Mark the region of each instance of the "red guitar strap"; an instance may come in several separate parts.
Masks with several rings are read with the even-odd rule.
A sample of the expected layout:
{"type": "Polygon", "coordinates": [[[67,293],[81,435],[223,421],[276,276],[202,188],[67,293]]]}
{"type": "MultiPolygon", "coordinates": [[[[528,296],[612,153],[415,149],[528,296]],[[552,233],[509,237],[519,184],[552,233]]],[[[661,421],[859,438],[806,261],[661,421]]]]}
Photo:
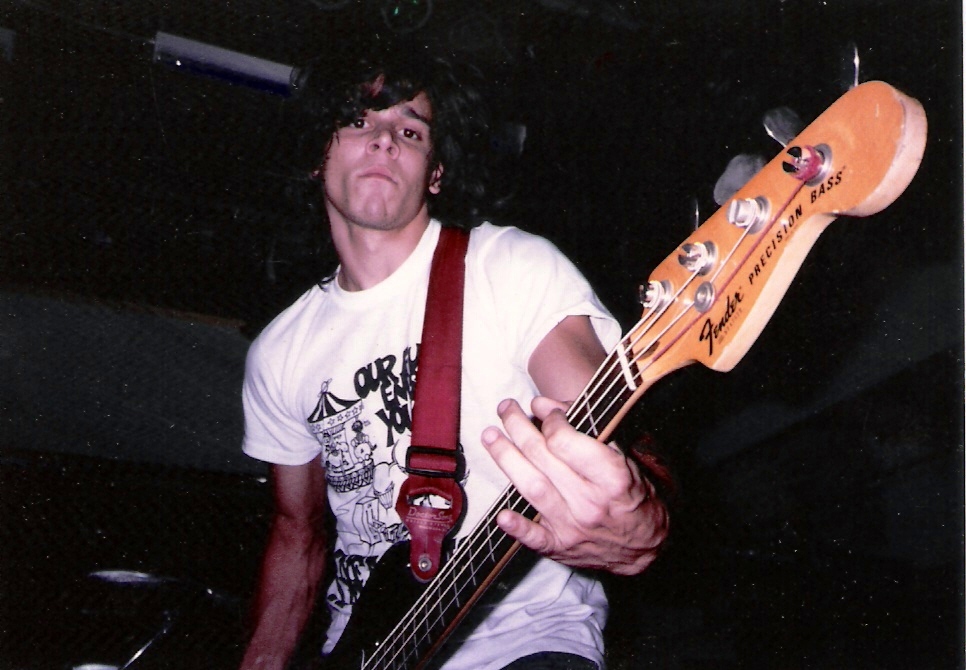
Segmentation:
{"type": "Polygon", "coordinates": [[[396,504],[396,510],[411,535],[410,568],[419,581],[431,580],[439,571],[443,540],[459,523],[464,507],[465,495],[460,484],[465,472],[465,464],[459,448],[461,360],[462,354],[463,294],[465,275],[465,257],[470,234],[460,229],[443,227],[441,231],[431,266],[421,343],[419,348],[412,416],[411,443],[406,456],[407,479],[403,482],[396,504]],[[443,507],[433,506],[441,499],[446,501],[443,507]]]}

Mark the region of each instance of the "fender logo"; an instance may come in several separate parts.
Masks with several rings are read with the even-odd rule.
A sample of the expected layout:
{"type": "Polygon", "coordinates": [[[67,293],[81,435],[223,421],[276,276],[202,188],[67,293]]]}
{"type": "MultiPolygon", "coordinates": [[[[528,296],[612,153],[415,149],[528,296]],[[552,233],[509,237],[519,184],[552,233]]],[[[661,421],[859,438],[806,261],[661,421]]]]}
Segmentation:
{"type": "Polygon", "coordinates": [[[699,341],[708,341],[708,354],[713,356],[714,348],[714,342],[720,338],[724,333],[726,327],[732,316],[736,314],[738,309],[738,304],[743,301],[743,296],[739,291],[735,291],[734,296],[728,296],[726,300],[726,307],[724,313],[717,322],[713,322],[710,318],[706,319],[699,336],[699,341]]]}

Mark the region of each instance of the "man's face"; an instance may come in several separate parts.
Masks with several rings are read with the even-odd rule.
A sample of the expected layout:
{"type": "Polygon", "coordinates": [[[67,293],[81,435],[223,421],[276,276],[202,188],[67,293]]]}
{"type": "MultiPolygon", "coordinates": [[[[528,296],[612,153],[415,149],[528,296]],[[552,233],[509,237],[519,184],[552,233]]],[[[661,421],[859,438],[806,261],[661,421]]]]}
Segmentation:
{"type": "Polygon", "coordinates": [[[326,205],[330,220],[334,225],[340,222],[371,229],[392,230],[401,228],[426,212],[427,193],[438,193],[442,167],[431,167],[432,147],[430,136],[431,104],[425,94],[421,93],[412,99],[380,111],[367,110],[359,119],[337,131],[330,142],[322,174],[326,205]]]}

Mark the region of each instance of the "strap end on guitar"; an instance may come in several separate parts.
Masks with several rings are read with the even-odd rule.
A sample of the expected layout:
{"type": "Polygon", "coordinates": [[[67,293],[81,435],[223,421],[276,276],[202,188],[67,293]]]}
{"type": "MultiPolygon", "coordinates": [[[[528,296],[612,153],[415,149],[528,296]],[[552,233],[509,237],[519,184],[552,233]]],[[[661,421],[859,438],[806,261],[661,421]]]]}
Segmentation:
{"type": "Polygon", "coordinates": [[[440,569],[443,540],[459,525],[465,505],[465,494],[457,480],[447,477],[429,477],[412,473],[402,484],[395,508],[410,534],[410,568],[417,581],[426,582],[435,577],[440,569]]]}

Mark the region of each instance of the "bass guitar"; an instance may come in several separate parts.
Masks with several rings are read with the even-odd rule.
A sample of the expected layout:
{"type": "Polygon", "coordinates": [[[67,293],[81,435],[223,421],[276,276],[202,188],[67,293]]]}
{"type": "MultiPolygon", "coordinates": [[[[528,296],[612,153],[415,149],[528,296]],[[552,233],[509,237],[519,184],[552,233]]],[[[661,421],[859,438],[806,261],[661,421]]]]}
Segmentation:
{"type": "MultiPolygon", "coordinates": [[[[751,347],[774,312],[819,234],[838,216],[869,216],[886,208],[905,190],[917,172],[925,147],[927,122],[920,103],[882,82],[869,82],[851,89],[806,128],[656,268],[641,290],[643,316],[609,355],[567,414],[575,428],[603,441],[648,388],[667,373],[697,362],[719,371],[730,371],[751,347]]],[[[393,669],[423,668],[521,547],[497,528],[494,517],[505,507],[534,520],[537,511],[510,485],[471,533],[460,541],[436,577],[426,585],[416,583],[406,565],[410,550],[402,544],[390,549],[373,572],[341,641],[323,663],[326,668],[393,669]]]]}

